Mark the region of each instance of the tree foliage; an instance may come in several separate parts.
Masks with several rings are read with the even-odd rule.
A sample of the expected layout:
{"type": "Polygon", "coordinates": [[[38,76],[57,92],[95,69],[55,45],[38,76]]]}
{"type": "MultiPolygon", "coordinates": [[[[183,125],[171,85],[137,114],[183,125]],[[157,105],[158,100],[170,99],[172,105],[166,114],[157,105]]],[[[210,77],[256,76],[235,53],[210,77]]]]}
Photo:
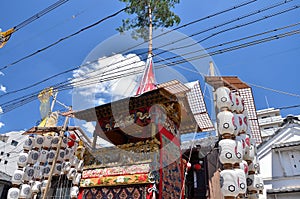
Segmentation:
{"type": "Polygon", "coordinates": [[[154,29],[161,27],[171,27],[180,23],[180,17],[170,10],[175,7],[175,5],[179,3],[180,0],[118,0],[125,3],[127,7],[126,12],[130,15],[135,15],[131,18],[123,19],[122,21],[122,25],[116,29],[121,33],[129,30],[133,30],[132,35],[135,39],[139,38],[143,38],[144,40],[148,40],[149,25],[150,21],[149,14],[149,4],[151,9],[151,13],[152,25],[154,29]]]}

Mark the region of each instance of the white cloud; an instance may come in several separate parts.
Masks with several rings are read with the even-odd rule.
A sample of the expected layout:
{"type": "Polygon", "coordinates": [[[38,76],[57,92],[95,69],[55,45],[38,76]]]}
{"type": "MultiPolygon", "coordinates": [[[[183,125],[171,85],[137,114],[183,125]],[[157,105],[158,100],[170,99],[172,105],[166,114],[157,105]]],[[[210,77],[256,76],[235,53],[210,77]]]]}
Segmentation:
{"type": "Polygon", "coordinates": [[[0,107],[0,114],[4,113],[3,112],[3,110],[1,106],[0,107]]]}
{"type": "Polygon", "coordinates": [[[0,91],[7,93],[6,92],[6,87],[2,85],[0,85],[0,91]]]}
{"type": "Polygon", "coordinates": [[[87,65],[73,72],[73,80],[71,81],[74,87],[73,98],[75,94],[77,98],[78,97],[83,97],[83,100],[78,100],[78,102],[87,101],[95,106],[110,102],[110,100],[116,100],[133,95],[136,89],[137,81],[138,77],[137,75],[128,75],[141,69],[145,68],[145,62],[141,61],[137,55],[133,54],[124,55],[118,54],[114,55],[109,57],[103,57],[98,59],[97,63],[87,65]],[[117,78],[127,74],[129,74],[122,78],[117,78]]]}
{"type": "Polygon", "coordinates": [[[87,132],[93,134],[93,133],[95,129],[95,127],[92,122],[87,122],[82,125],[86,130],[87,132]]]}
{"type": "Polygon", "coordinates": [[[5,127],[5,124],[1,122],[0,123],[0,127],[1,129],[4,125],[5,127]]]}
{"type": "Polygon", "coordinates": [[[4,76],[4,73],[0,71],[0,75],[4,76]]]}

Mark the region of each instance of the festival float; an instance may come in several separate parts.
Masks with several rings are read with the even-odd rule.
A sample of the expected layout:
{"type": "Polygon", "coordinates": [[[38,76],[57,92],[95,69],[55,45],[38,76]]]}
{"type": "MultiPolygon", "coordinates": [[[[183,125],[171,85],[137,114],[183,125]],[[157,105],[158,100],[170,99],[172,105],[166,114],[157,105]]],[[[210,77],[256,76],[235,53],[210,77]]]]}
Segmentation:
{"type": "MultiPolygon", "coordinates": [[[[255,109],[251,91],[248,86],[235,77],[206,77],[206,81],[214,87],[215,104],[217,120],[217,135],[213,142],[214,147],[210,149],[208,153],[204,153],[205,147],[196,145],[191,145],[189,150],[184,152],[192,154],[195,150],[199,157],[184,157],[181,142],[181,135],[189,133],[200,133],[204,131],[213,131],[214,127],[207,112],[198,110],[199,106],[203,106],[204,101],[194,96],[202,95],[199,83],[189,87],[176,80],[156,85],[152,81],[141,84],[136,95],[106,104],[84,110],[61,113],[44,111],[44,117],[40,125],[33,127],[24,133],[28,137],[19,156],[18,167],[13,176],[12,185],[7,198],[70,198],[74,199],[113,198],[125,198],[144,199],[185,198],[192,199],[197,198],[197,194],[191,195],[186,192],[192,189],[195,194],[200,188],[206,194],[205,198],[218,199],[239,199],[246,198],[253,199],[258,198],[263,189],[263,182],[259,175],[259,161],[256,155],[256,145],[261,141],[257,121],[253,113],[255,109]],[[80,127],[68,126],[68,120],[72,117],[89,122],[97,122],[92,138],[87,137],[80,127]],[[100,138],[110,142],[113,146],[104,148],[99,145],[100,138]],[[63,126],[57,126],[57,120],[58,116],[64,116],[65,121],[63,126]],[[202,179],[199,179],[199,172],[203,172],[202,179]],[[203,157],[199,161],[200,153],[203,157]],[[202,180],[206,183],[198,184],[202,180]],[[142,88],[145,84],[148,89],[142,88]],[[188,177],[191,172],[192,178],[188,177]]],[[[45,106],[45,100],[40,96],[42,111],[45,106]]],[[[146,70],[146,75],[151,75],[151,70],[146,70]]]]}

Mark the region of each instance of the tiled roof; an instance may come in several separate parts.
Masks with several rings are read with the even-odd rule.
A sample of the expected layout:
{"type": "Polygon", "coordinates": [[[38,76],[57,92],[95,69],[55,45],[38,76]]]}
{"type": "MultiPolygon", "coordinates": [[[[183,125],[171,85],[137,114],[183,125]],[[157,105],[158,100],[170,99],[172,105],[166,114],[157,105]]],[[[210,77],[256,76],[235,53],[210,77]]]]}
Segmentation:
{"type": "Polygon", "coordinates": [[[292,187],[286,187],[271,189],[267,189],[267,194],[271,194],[284,193],[296,192],[300,192],[300,186],[296,186],[292,187]]]}

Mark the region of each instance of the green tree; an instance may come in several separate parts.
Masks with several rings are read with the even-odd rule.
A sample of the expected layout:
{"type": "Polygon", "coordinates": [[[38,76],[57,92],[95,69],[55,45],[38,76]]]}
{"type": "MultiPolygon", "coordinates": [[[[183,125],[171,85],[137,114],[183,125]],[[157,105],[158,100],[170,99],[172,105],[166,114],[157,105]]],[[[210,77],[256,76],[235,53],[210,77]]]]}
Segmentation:
{"type": "Polygon", "coordinates": [[[127,7],[126,12],[131,15],[134,15],[134,17],[122,20],[122,25],[116,29],[121,33],[129,30],[133,30],[132,37],[136,39],[138,38],[142,38],[146,41],[149,40],[149,53],[152,53],[152,28],[157,29],[155,28],[162,27],[171,27],[180,23],[180,17],[170,10],[175,7],[175,4],[178,4],[180,0],[118,0],[125,3],[127,7]]]}

